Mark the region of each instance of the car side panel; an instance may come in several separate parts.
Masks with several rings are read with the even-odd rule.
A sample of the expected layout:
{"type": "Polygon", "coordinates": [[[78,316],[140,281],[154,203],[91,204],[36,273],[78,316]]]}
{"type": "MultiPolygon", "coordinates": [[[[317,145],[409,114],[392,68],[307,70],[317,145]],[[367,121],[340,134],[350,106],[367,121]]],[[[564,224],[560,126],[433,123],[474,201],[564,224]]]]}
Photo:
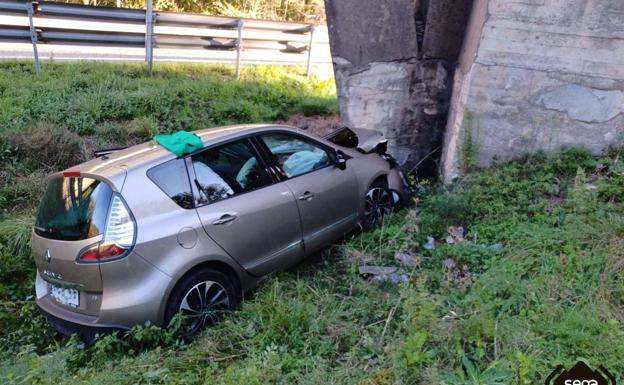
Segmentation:
{"type": "Polygon", "coordinates": [[[365,196],[370,186],[377,178],[386,176],[391,172],[390,165],[376,154],[368,154],[347,160],[347,168],[351,168],[355,174],[358,182],[358,188],[360,200],[359,203],[359,213],[361,218],[363,218],[365,209],[365,196]]]}
{"type": "Polygon", "coordinates": [[[161,301],[158,312],[158,319],[162,321],[165,306],[171,291],[180,278],[190,270],[200,264],[213,261],[226,264],[234,271],[242,286],[243,291],[250,289],[256,284],[257,279],[251,276],[218,245],[206,234],[195,209],[183,209],[168,197],[165,193],[146,177],[146,171],[154,165],[150,164],[129,172],[122,194],[138,223],[136,245],[134,251],[147,262],[169,278],[167,284],[163,279],[163,284],[157,288],[161,301]]]}
{"type": "Polygon", "coordinates": [[[103,295],[98,319],[98,323],[132,326],[136,324],[142,324],[147,320],[156,325],[162,325],[162,316],[158,313],[165,290],[173,279],[155,267],[136,252],[133,252],[125,258],[101,264],[101,268],[103,283],[103,295]]]}
{"type": "Polygon", "coordinates": [[[297,204],[301,218],[304,248],[308,255],[334,242],[357,225],[358,219],[358,183],[353,171],[348,166],[344,171],[332,165],[322,169],[289,179],[285,182],[297,198],[297,204]],[[305,199],[305,194],[310,194],[311,198],[305,199]]]}
{"type": "Polygon", "coordinates": [[[231,256],[250,273],[257,276],[261,276],[276,270],[283,269],[300,261],[304,256],[301,234],[301,227],[297,205],[291,191],[287,187],[285,183],[277,183],[266,187],[197,208],[198,214],[202,221],[206,233],[231,256]],[[215,225],[214,222],[224,215],[232,215],[237,216],[235,220],[226,224],[215,225]]]}

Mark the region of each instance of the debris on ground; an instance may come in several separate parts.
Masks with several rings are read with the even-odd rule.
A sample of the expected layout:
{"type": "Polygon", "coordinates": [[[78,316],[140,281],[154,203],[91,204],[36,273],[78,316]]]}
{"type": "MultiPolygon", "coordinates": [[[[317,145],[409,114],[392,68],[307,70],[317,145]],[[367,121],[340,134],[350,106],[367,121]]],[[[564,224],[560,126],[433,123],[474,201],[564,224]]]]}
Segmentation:
{"type": "Polygon", "coordinates": [[[395,284],[402,283],[409,281],[409,278],[407,274],[403,274],[391,273],[393,274],[380,275],[374,276],[372,280],[378,282],[388,281],[395,284]]]}
{"type": "MultiPolygon", "coordinates": [[[[476,243],[476,240],[469,240],[465,238],[467,231],[463,226],[449,226],[447,229],[448,235],[445,240],[447,245],[457,245],[461,244],[466,245],[471,245],[484,248],[491,251],[498,252],[502,251],[505,247],[503,243],[484,244],[480,244],[476,243]]],[[[433,250],[436,246],[436,240],[431,236],[427,236],[427,242],[423,244],[423,247],[428,250],[433,250]]],[[[399,259],[396,253],[395,258],[398,262],[399,259]]]]}
{"type": "Polygon", "coordinates": [[[459,244],[464,242],[465,230],[462,226],[449,226],[447,229],[448,234],[449,234],[446,239],[446,243],[449,244],[459,244]]]}
{"type": "Polygon", "coordinates": [[[394,257],[395,260],[401,264],[408,267],[416,267],[420,266],[422,259],[420,256],[405,252],[395,252],[394,257]]]}
{"type": "Polygon", "coordinates": [[[407,274],[399,274],[396,267],[382,266],[359,266],[359,273],[364,276],[368,277],[372,277],[370,281],[381,282],[388,281],[396,284],[404,282],[408,282],[409,278],[407,274]]]}
{"type": "Polygon", "coordinates": [[[440,319],[443,321],[448,321],[446,322],[453,321],[461,319],[460,318],[455,311],[451,310],[450,309],[449,314],[445,315],[440,319]]]}
{"type": "Polygon", "coordinates": [[[369,266],[365,265],[359,267],[359,273],[362,275],[371,275],[375,276],[380,275],[388,275],[396,272],[398,268],[394,267],[382,266],[369,266]]]}
{"type": "Polygon", "coordinates": [[[435,239],[431,236],[427,236],[427,242],[424,244],[423,245],[424,248],[428,250],[433,250],[435,247],[435,239]]]}
{"type": "Polygon", "coordinates": [[[472,275],[468,269],[467,265],[460,265],[452,258],[446,258],[443,263],[443,268],[445,277],[444,280],[445,285],[449,286],[449,285],[453,284],[462,291],[469,286],[472,282],[472,275]]]}

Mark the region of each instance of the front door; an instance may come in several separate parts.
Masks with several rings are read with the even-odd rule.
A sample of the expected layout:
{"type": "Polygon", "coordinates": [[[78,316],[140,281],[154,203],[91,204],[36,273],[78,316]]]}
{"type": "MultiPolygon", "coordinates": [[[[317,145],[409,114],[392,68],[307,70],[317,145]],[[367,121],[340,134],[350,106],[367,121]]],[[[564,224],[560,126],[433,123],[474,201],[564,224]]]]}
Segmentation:
{"type": "Polygon", "coordinates": [[[197,211],[207,234],[251,274],[259,276],[292,265],[304,257],[300,227],[300,221],[296,201],[290,189],[283,183],[275,183],[268,174],[265,166],[248,138],[207,149],[191,157],[190,166],[190,174],[197,191],[197,211]]]}
{"type": "Polygon", "coordinates": [[[358,222],[358,205],[360,201],[356,177],[352,169],[348,167],[343,170],[334,165],[330,148],[309,138],[289,133],[271,133],[259,136],[261,140],[272,154],[273,159],[286,183],[296,198],[301,220],[304,245],[307,253],[315,251],[337,240],[353,227],[358,222]]]}

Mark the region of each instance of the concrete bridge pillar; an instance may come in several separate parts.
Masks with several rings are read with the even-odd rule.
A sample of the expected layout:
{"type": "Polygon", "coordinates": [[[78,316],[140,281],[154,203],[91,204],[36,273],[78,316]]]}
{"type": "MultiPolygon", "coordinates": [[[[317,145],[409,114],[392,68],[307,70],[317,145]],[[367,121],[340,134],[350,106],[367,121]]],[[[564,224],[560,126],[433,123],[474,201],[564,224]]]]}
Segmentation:
{"type": "Polygon", "coordinates": [[[418,166],[419,171],[434,171],[442,143],[452,86],[452,81],[455,65],[462,43],[465,28],[473,0],[326,0],[326,10],[341,116],[346,125],[355,130],[366,129],[381,131],[389,141],[389,151],[403,164],[410,168],[418,166]]]}

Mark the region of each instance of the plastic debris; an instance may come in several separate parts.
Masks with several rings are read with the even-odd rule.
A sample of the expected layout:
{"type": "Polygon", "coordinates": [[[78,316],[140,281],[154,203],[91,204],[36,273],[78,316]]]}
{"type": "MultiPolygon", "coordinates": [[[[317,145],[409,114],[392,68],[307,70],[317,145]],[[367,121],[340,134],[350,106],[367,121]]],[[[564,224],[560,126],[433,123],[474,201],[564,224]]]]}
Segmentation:
{"type": "Polygon", "coordinates": [[[423,246],[425,249],[430,250],[434,249],[435,247],[435,240],[433,237],[429,236],[427,236],[427,241],[423,246]]]}

